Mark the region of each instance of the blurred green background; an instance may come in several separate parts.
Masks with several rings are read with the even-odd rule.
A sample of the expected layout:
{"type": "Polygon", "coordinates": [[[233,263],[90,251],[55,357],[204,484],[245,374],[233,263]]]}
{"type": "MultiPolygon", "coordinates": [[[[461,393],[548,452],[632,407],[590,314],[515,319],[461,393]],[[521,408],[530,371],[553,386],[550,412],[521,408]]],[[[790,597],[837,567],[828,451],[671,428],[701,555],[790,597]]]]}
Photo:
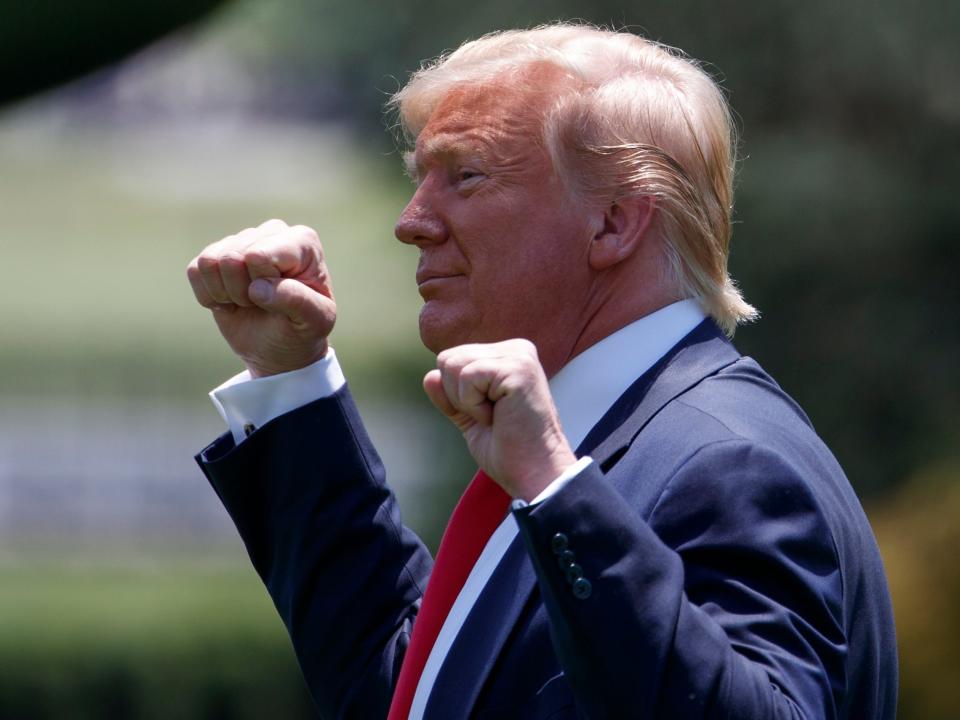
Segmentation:
{"type": "Polygon", "coordinates": [[[285,636],[229,522],[189,457],[223,429],[205,393],[238,370],[206,312],[194,305],[183,273],[188,260],[211,241],[274,216],[316,227],[325,242],[341,312],[333,341],[397,488],[406,520],[434,547],[470,464],[454,432],[433,414],[419,388],[431,358],[416,341],[415,255],[392,239],[392,225],[410,192],[381,113],[382,102],[422,60],[489,30],[571,17],[631,28],[702,58],[728,91],[742,134],[732,270],[764,318],[737,332],[738,347],[757,358],[806,409],[860,494],[880,540],[893,592],[901,662],[901,719],[953,719],[960,702],[960,576],[952,554],[960,542],[960,385],[959,185],[960,181],[960,4],[942,1],[760,2],[660,0],[626,8],[608,0],[485,1],[466,6],[426,0],[399,3],[256,0],[156,3],[0,3],[0,191],[0,551],[0,718],[310,718],[311,709],[285,636]],[[421,450],[428,445],[448,454],[427,462],[421,450]]]}

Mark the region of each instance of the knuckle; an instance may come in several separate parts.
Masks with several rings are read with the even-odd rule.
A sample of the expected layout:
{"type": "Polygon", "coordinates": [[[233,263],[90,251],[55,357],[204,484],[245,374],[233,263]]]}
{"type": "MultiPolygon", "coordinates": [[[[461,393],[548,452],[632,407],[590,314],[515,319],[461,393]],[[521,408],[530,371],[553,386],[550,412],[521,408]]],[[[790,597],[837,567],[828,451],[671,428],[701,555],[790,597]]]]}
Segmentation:
{"type": "Polygon", "coordinates": [[[196,260],[198,270],[200,274],[205,275],[215,274],[218,270],[219,264],[219,258],[205,252],[200,255],[196,260]]]}
{"type": "Polygon", "coordinates": [[[295,225],[290,228],[291,231],[295,233],[298,238],[302,239],[311,244],[320,244],[319,234],[311,227],[303,225],[295,225]]]}
{"type": "Polygon", "coordinates": [[[241,257],[241,261],[246,265],[250,267],[260,268],[273,266],[275,263],[271,253],[267,249],[260,247],[252,247],[247,249],[241,257]]]}
{"type": "Polygon", "coordinates": [[[461,383],[473,384],[482,378],[485,373],[484,368],[475,363],[471,363],[463,368],[459,375],[461,383]]]}
{"type": "Polygon", "coordinates": [[[208,247],[205,252],[209,253],[222,251],[225,248],[233,247],[241,242],[244,234],[247,231],[241,231],[241,232],[224,237],[224,238],[208,247]]]}
{"type": "Polygon", "coordinates": [[[451,350],[445,359],[444,363],[445,371],[458,377],[469,366],[471,359],[469,353],[464,353],[459,347],[451,350]]]}
{"type": "Polygon", "coordinates": [[[269,253],[263,246],[255,245],[245,249],[242,255],[244,261],[248,263],[253,262],[269,262],[269,253]]]}
{"type": "Polygon", "coordinates": [[[243,254],[232,250],[228,250],[223,253],[219,259],[219,263],[222,269],[234,271],[245,267],[245,259],[243,254]]]}
{"type": "Polygon", "coordinates": [[[525,338],[520,338],[515,341],[518,350],[532,358],[537,358],[537,353],[536,346],[529,340],[525,338]]]}

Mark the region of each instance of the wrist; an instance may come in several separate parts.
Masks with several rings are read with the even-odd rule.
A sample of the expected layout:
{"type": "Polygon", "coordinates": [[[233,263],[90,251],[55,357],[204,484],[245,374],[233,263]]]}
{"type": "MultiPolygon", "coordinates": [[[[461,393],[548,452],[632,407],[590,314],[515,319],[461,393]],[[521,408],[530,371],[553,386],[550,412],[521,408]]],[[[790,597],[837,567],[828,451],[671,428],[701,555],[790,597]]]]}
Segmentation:
{"type": "Polygon", "coordinates": [[[558,448],[528,473],[514,483],[510,493],[512,497],[523,500],[529,503],[537,497],[552,483],[561,476],[579,460],[566,443],[562,447],[558,448]]]}
{"type": "Polygon", "coordinates": [[[327,355],[329,348],[329,343],[325,339],[315,350],[312,354],[289,357],[272,358],[268,360],[263,358],[242,357],[246,369],[252,379],[257,379],[277,375],[302,369],[311,365],[322,359],[327,355]]]}

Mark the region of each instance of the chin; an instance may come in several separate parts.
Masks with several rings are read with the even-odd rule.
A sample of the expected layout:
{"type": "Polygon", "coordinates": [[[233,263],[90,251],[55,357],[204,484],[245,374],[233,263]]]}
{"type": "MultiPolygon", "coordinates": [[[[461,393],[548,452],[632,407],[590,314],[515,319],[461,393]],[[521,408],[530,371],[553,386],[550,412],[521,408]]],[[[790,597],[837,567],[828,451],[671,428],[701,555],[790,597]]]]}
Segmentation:
{"type": "Polygon", "coordinates": [[[432,324],[426,324],[421,321],[419,328],[420,330],[420,338],[423,345],[434,354],[438,354],[442,351],[461,344],[457,342],[451,337],[449,332],[446,332],[432,324]]]}
{"type": "Polygon", "coordinates": [[[435,354],[447,349],[471,342],[476,342],[470,330],[470,324],[458,315],[445,313],[438,308],[432,307],[433,302],[429,302],[422,307],[419,317],[419,329],[421,341],[425,347],[435,354]]]}

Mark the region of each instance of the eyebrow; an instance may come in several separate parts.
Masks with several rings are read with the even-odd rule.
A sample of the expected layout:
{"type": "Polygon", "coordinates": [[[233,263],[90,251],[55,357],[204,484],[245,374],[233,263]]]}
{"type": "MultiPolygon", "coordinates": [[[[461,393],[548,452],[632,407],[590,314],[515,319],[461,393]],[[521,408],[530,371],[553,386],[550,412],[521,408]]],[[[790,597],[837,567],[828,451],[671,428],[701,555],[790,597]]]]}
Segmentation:
{"type": "Polygon", "coordinates": [[[419,171],[416,164],[415,153],[409,150],[402,153],[402,161],[405,173],[412,181],[417,182],[419,178],[419,171]]]}
{"type": "Polygon", "coordinates": [[[487,153],[480,142],[453,135],[445,135],[441,134],[428,139],[414,151],[409,151],[404,154],[404,161],[408,175],[415,178],[419,175],[418,168],[425,162],[438,158],[446,160],[455,159],[470,156],[485,158],[487,153]],[[421,163],[417,163],[418,156],[423,159],[421,163]]]}

